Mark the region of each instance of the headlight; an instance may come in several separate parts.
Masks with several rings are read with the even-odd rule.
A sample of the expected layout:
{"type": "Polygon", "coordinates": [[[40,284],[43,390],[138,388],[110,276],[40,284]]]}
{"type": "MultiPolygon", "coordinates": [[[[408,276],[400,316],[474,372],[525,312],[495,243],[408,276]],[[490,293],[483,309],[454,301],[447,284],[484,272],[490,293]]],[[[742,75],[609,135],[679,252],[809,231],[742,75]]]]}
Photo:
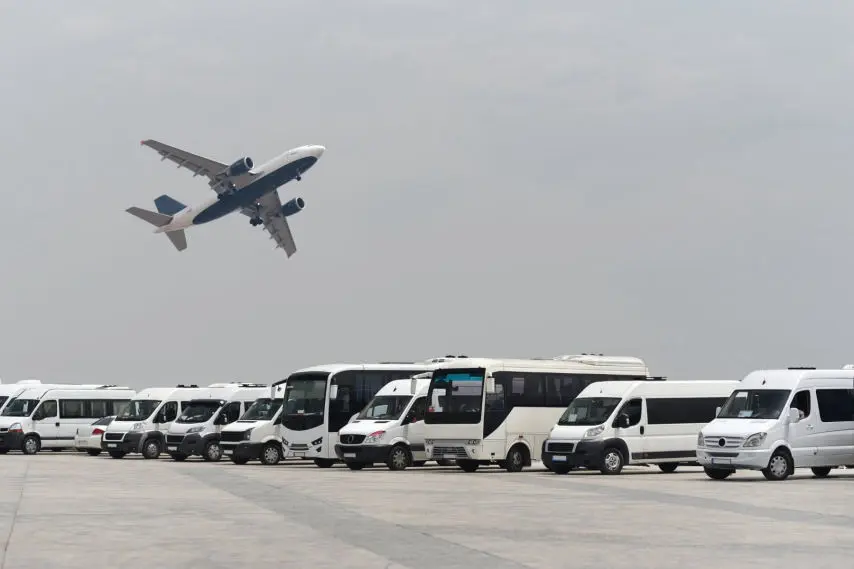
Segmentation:
{"type": "Polygon", "coordinates": [[[203,425],[201,426],[196,426],[192,427],[187,430],[187,434],[199,433],[200,432],[204,430],[204,426],[203,425]]]}
{"type": "Polygon", "coordinates": [[[763,432],[764,433],[757,433],[750,436],[746,439],[742,446],[745,448],[754,448],[760,446],[765,440],[768,434],[763,432]]]}
{"type": "MultiPolygon", "coordinates": [[[[251,436],[253,429],[251,428],[243,432],[242,440],[249,440],[251,436]]],[[[287,445],[286,441],[285,444],[287,445]]]]}
{"type": "Polygon", "coordinates": [[[17,423],[13,423],[9,428],[9,431],[13,431],[17,432],[22,431],[22,424],[19,422],[15,422],[17,423]]]}
{"type": "Polygon", "coordinates": [[[697,446],[700,447],[704,447],[704,437],[702,433],[698,433],[697,442],[697,446]]]}
{"type": "Polygon", "coordinates": [[[282,443],[285,447],[289,447],[290,446],[290,442],[287,440],[283,438],[282,439],[282,443]]]}
{"type": "Polygon", "coordinates": [[[478,439],[470,439],[472,440],[467,440],[466,443],[468,445],[478,445],[480,444],[480,440],[478,439]]]}
{"type": "Polygon", "coordinates": [[[132,432],[139,432],[143,430],[143,428],[144,424],[141,422],[137,422],[136,424],[135,422],[131,429],[132,432]]]}
{"type": "Polygon", "coordinates": [[[385,431],[376,431],[367,435],[363,442],[366,444],[377,443],[382,439],[385,434],[385,431]]]}
{"type": "Polygon", "coordinates": [[[604,430],[604,425],[600,425],[589,429],[584,433],[584,438],[593,438],[600,435],[604,430]]]}

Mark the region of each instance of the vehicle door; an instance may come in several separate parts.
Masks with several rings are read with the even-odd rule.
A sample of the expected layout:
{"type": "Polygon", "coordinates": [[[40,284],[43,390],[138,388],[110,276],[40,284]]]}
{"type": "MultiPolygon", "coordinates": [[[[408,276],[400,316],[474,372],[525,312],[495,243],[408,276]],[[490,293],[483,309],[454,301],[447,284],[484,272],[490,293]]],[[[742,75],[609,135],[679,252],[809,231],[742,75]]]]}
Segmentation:
{"type": "Polygon", "coordinates": [[[154,428],[165,436],[171,424],[179,415],[179,405],[178,401],[166,401],[157,414],[154,419],[154,428]]]}
{"type": "Polygon", "coordinates": [[[91,424],[95,419],[84,418],[91,414],[86,412],[87,401],[78,399],[67,399],[59,401],[58,407],[59,413],[57,438],[60,443],[70,445],[72,444],[78,429],[82,426],[91,424]]]}
{"type": "Polygon", "coordinates": [[[644,438],[645,428],[645,417],[643,399],[635,398],[625,402],[619,410],[613,423],[615,437],[624,441],[629,451],[629,456],[624,457],[625,464],[641,459],[646,451],[644,438]]]}
{"type": "Polygon", "coordinates": [[[815,391],[816,423],[816,465],[825,466],[854,465],[854,389],[841,387],[815,387],[815,391]]]}
{"type": "Polygon", "coordinates": [[[215,432],[220,433],[224,425],[227,425],[237,420],[241,414],[241,401],[232,401],[234,402],[227,403],[220,411],[215,422],[215,432]]]}
{"type": "Polygon", "coordinates": [[[58,414],[58,401],[54,399],[42,400],[32,415],[33,431],[37,433],[41,439],[41,446],[44,448],[50,448],[60,446],[58,441],[60,421],[58,414]]]}
{"type": "Polygon", "coordinates": [[[409,443],[410,449],[412,453],[414,461],[426,460],[425,443],[425,425],[424,421],[427,405],[426,397],[422,396],[415,399],[405,417],[402,423],[403,429],[403,435],[409,443]]]}
{"type": "Polygon", "coordinates": [[[796,467],[808,467],[816,465],[817,455],[821,437],[819,426],[817,406],[815,403],[814,390],[810,388],[801,388],[795,392],[789,407],[799,410],[800,418],[796,423],[788,423],[787,439],[791,449],[796,467]]]}

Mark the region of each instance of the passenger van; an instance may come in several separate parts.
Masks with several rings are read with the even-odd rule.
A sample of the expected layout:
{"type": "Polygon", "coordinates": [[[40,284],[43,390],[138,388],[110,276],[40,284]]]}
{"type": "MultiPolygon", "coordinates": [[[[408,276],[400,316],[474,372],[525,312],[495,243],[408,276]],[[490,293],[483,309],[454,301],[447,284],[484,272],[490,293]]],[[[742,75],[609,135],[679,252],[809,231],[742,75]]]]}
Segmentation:
{"type": "Polygon", "coordinates": [[[395,380],[382,387],[362,411],[354,415],[350,422],[339,430],[339,442],[335,446],[336,456],[352,470],[360,470],[375,463],[384,463],[392,470],[403,470],[409,466],[423,466],[427,460],[424,442],[424,417],[426,410],[426,397],[430,382],[431,372],[426,372],[407,379],[395,380]]]}
{"type": "Polygon", "coordinates": [[[282,439],[277,427],[281,423],[283,396],[287,380],[282,380],[270,386],[269,393],[255,401],[238,420],[223,427],[220,434],[220,444],[223,454],[236,464],[245,464],[250,460],[261,460],[268,464],[277,463],[281,456],[282,439]]]}
{"type": "MultiPolygon", "coordinates": [[[[29,380],[21,380],[15,383],[9,384],[0,384],[0,415],[7,404],[11,401],[27,388],[39,386],[42,387],[46,387],[50,385],[42,384],[40,380],[31,379],[29,380]]],[[[68,388],[73,386],[64,386],[68,388]]]]}
{"type": "Polygon", "coordinates": [[[768,480],[783,480],[793,474],[796,468],[808,467],[818,477],[826,477],[834,467],[854,464],[854,369],[789,368],[777,370],[758,370],[747,375],[735,389],[713,421],[703,427],[697,438],[697,460],[703,466],[708,477],[721,481],[739,469],[760,470],[768,480]]]}
{"type": "Polygon", "coordinates": [[[173,387],[148,388],[141,391],[133,398],[123,412],[117,414],[116,419],[108,425],[102,439],[102,447],[112,458],[119,459],[131,453],[141,453],[145,459],[157,459],[165,447],[165,436],[171,424],[187,407],[190,400],[207,396],[211,387],[217,387],[224,384],[214,384],[201,388],[196,385],[180,385],[173,387]]]}
{"type": "Polygon", "coordinates": [[[545,466],[557,474],[565,474],[575,468],[597,469],[604,474],[619,474],[626,465],[656,465],[664,472],[674,472],[680,464],[696,464],[696,440],[701,428],[714,418],[717,410],[738,385],[738,381],[604,381],[588,385],[567,408],[551,431],[543,447],[541,458],[545,466]]]}
{"type": "Polygon", "coordinates": [[[269,387],[263,384],[233,383],[210,388],[204,397],[192,399],[182,413],[169,427],[166,436],[166,450],[173,460],[182,461],[191,456],[201,456],[206,461],[219,461],[222,456],[222,449],[220,445],[220,432],[224,426],[234,422],[242,415],[255,400],[269,393],[269,387]]]}
{"type": "Polygon", "coordinates": [[[0,416],[0,454],[4,454],[10,450],[20,450],[27,454],[36,454],[43,448],[55,451],[74,448],[74,440],[78,427],[89,424],[94,420],[120,412],[135,395],[135,391],[126,387],[110,386],[80,386],[68,385],[61,388],[49,386],[30,387],[24,390],[7,405],[0,416]]]}

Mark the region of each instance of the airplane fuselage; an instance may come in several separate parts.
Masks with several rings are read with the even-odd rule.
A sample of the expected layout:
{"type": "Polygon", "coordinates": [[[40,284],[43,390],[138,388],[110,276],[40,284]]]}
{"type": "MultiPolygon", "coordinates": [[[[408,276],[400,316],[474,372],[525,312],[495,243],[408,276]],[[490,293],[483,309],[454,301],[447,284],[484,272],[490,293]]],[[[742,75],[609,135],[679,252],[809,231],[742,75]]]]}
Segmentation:
{"type": "Polygon", "coordinates": [[[292,149],[251,170],[255,177],[245,186],[223,196],[215,196],[196,206],[190,206],[175,214],[169,224],[156,228],[153,232],[158,233],[180,230],[213,221],[246,207],[252,207],[262,197],[303,174],[315,164],[325,150],[323,146],[309,145],[292,149]]]}

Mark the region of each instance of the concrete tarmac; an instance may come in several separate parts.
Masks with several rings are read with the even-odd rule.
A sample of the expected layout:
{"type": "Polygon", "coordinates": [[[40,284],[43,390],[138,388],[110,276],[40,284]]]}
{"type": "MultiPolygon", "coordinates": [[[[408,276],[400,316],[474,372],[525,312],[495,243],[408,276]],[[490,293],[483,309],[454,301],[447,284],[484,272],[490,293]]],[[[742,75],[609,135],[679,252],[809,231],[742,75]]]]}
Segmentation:
{"type": "Polygon", "coordinates": [[[708,480],[699,468],[684,468],[667,475],[654,468],[627,468],[621,476],[607,477],[596,473],[552,474],[539,467],[511,474],[492,467],[468,474],[455,468],[423,467],[394,473],[381,466],[353,473],[341,464],[327,470],[299,460],[269,467],[197,461],[145,460],[137,456],[118,460],[69,452],[44,452],[30,457],[17,453],[0,456],[3,490],[0,494],[0,534],[4,544],[0,569],[93,568],[144,569],[246,568],[423,569],[583,569],[808,567],[812,569],[854,567],[854,470],[838,470],[825,480],[814,479],[809,470],[798,471],[794,479],[771,483],[757,473],[739,473],[724,482],[708,480]]]}

